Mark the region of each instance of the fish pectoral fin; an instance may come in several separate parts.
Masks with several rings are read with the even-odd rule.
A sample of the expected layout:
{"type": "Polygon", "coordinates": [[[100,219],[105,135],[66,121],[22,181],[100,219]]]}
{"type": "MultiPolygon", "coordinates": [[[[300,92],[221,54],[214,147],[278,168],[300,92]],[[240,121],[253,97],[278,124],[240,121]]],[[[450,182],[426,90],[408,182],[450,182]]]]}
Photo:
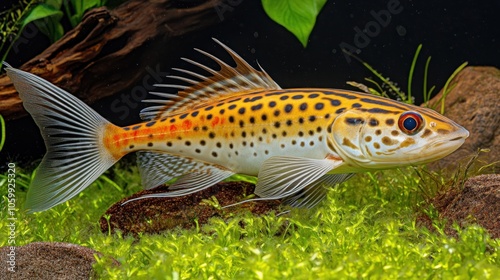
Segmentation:
{"type": "Polygon", "coordinates": [[[262,198],[273,199],[280,199],[292,196],[314,182],[320,179],[328,172],[344,163],[344,161],[329,158],[321,159],[310,159],[310,158],[279,156],[281,157],[271,157],[263,163],[258,175],[258,181],[254,193],[262,198]]]}
{"type": "MultiPolygon", "coordinates": [[[[186,195],[196,192],[209,187],[221,181],[234,174],[234,172],[221,166],[217,166],[190,158],[155,152],[138,152],[138,162],[144,188],[149,189],[163,184],[173,178],[180,177],[176,182],[169,187],[169,192],[155,195],[154,197],[170,197],[186,195]]],[[[153,197],[152,195],[146,197],[153,197]]],[[[146,196],[140,197],[145,198],[146,196]]]]}
{"type": "Polygon", "coordinates": [[[352,177],[355,174],[351,173],[345,174],[325,174],[319,179],[308,185],[300,191],[288,197],[284,198],[283,203],[297,208],[311,208],[318,204],[325,197],[328,190],[328,187],[332,187],[345,181],[352,177]]]}

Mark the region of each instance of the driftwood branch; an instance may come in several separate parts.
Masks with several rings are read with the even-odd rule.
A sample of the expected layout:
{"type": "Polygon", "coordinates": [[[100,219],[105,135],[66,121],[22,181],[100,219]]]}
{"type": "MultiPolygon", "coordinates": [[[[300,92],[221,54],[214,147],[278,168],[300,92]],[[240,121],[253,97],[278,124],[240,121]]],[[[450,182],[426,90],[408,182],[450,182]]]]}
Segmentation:
{"type": "MultiPolygon", "coordinates": [[[[20,67],[21,69],[38,75],[74,94],[85,102],[89,103],[129,88],[143,76],[146,66],[155,64],[160,60],[160,56],[166,56],[175,43],[175,37],[205,28],[222,21],[221,10],[226,4],[221,0],[210,0],[191,7],[179,7],[179,3],[172,0],[145,1],[141,0],[131,0],[113,10],[109,10],[103,7],[92,10],[86,13],[80,24],[43,52],[20,67]]],[[[9,121],[26,115],[18,95],[9,78],[2,74],[0,78],[0,113],[9,121]]]]}

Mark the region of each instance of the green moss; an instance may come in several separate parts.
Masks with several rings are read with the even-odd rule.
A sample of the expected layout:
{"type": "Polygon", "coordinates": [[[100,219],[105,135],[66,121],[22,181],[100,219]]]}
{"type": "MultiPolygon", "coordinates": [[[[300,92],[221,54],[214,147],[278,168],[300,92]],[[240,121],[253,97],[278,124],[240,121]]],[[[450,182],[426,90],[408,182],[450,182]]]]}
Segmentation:
{"type": "MultiPolygon", "coordinates": [[[[100,179],[76,198],[45,212],[27,215],[21,211],[17,212],[16,244],[21,245],[36,241],[63,241],[90,247],[105,254],[96,262],[95,269],[101,279],[166,279],[209,279],[322,279],[369,278],[375,279],[418,278],[492,278],[500,273],[500,240],[491,240],[482,228],[473,226],[458,230],[458,239],[446,236],[443,232],[444,223],[437,219],[433,209],[424,203],[425,196],[436,191],[437,187],[426,188],[422,181],[429,179],[417,176],[412,168],[360,174],[329,193],[325,202],[312,210],[292,210],[290,215],[255,217],[249,215],[238,215],[227,222],[214,218],[207,225],[191,230],[178,230],[157,235],[141,235],[137,239],[119,234],[100,233],[98,220],[108,207],[120,199],[140,190],[138,173],[136,169],[119,166],[106,174],[108,179],[100,179]],[[419,207],[432,216],[436,231],[417,226],[415,220],[419,207]],[[111,256],[122,264],[117,266],[111,264],[111,256]]],[[[0,207],[0,232],[7,233],[7,200],[2,200],[0,207]]],[[[21,186],[16,191],[17,205],[22,206],[25,188],[21,186]]],[[[1,192],[6,193],[7,189],[6,178],[0,176],[1,192]]],[[[29,178],[29,174],[16,170],[17,178],[29,178]]],[[[1,237],[0,246],[7,246],[7,239],[1,237]]]]}

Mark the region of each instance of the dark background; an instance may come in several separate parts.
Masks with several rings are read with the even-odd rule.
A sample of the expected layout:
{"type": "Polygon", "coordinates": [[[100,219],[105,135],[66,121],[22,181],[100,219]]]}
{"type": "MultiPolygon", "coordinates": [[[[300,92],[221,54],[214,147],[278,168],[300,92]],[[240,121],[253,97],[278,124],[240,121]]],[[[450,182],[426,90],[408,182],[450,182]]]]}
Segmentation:
{"type": "MultiPolygon", "coordinates": [[[[257,67],[256,60],[281,87],[319,87],[352,89],[345,81],[364,82],[363,78],[374,76],[357,61],[347,61],[339,46],[343,42],[354,46],[355,28],[363,29],[369,23],[375,20],[371,13],[387,10],[388,0],[366,1],[328,1],[319,15],[306,48],[287,30],[273,21],[265,14],[260,1],[246,1],[232,0],[232,6],[224,11],[218,6],[224,21],[218,25],[193,35],[189,35],[188,45],[176,54],[164,54],[178,56],[171,65],[161,64],[160,69],[166,73],[171,67],[187,67],[180,57],[186,57],[205,62],[203,56],[193,50],[194,46],[224,58],[229,58],[210,38],[217,38],[234,50],[251,64],[257,67]]],[[[428,86],[436,85],[435,94],[439,91],[453,71],[466,60],[472,66],[494,66],[500,68],[500,16],[500,0],[474,1],[400,1],[402,12],[392,16],[388,25],[382,28],[357,55],[387,77],[396,82],[406,93],[408,73],[416,48],[421,43],[423,47],[416,68],[412,91],[417,103],[421,102],[423,70],[426,58],[431,56],[428,86]]],[[[44,152],[43,142],[33,121],[27,117],[17,121],[9,122],[7,128],[7,142],[0,156],[0,162],[23,162],[27,165],[34,160],[39,159],[44,152]]],[[[138,113],[145,104],[140,104],[125,118],[110,107],[118,97],[109,97],[91,106],[117,125],[128,125],[139,121],[138,113]]],[[[11,53],[6,60],[14,66],[19,66],[49,46],[48,40],[39,35],[17,53],[11,53]]],[[[0,8],[10,5],[8,1],[0,3],[0,8]]],[[[129,96],[131,90],[119,94],[129,96]]],[[[142,81],[136,81],[140,87],[142,81]]]]}

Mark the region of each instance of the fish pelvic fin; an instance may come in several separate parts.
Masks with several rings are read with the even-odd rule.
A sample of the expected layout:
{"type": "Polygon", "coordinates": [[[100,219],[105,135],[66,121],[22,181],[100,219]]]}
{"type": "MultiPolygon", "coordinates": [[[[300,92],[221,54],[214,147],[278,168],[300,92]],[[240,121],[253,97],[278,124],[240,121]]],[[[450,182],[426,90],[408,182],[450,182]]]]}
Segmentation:
{"type": "Polygon", "coordinates": [[[259,71],[254,68],[235,52],[217,39],[212,39],[218,44],[231,56],[232,59],[236,64],[235,68],[213,55],[200,49],[195,50],[216,62],[220,69],[215,70],[198,62],[185,58],[181,58],[185,61],[197,67],[203,71],[210,74],[206,76],[186,69],[175,68],[171,69],[181,74],[179,75],[172,75],[167,77],[178,81],[179,84],[156,84],[156,88],[163,88],[176,91],[179,90],[178,94],[163,92],[150,92],[150,94],[161,98],[144,100],[144,102],[156,104],[146,108],[141,111],[141,118],[145,120],[157,119],[196,108],[218,100],[235,97],[240,95],[267,90],[278,90],[282,88],[270,77],[261,66],[259,71]],[[181,85],[186,83],[190,85],[181,85]]]}
{"type": "Polygon", "coordinates": [[[47,151],[38,168],[28,190],[25,207],[30,213],[47,210],[72,198],[86,188],[119,159],[103,146],[103,135],[107,128],[113,125],[84,103],[72,95],[47,81],[30,73],[16,69],[5,63],[7,73],[17,90],[25,108],[31,115],[41,131],[47,151]]]}

